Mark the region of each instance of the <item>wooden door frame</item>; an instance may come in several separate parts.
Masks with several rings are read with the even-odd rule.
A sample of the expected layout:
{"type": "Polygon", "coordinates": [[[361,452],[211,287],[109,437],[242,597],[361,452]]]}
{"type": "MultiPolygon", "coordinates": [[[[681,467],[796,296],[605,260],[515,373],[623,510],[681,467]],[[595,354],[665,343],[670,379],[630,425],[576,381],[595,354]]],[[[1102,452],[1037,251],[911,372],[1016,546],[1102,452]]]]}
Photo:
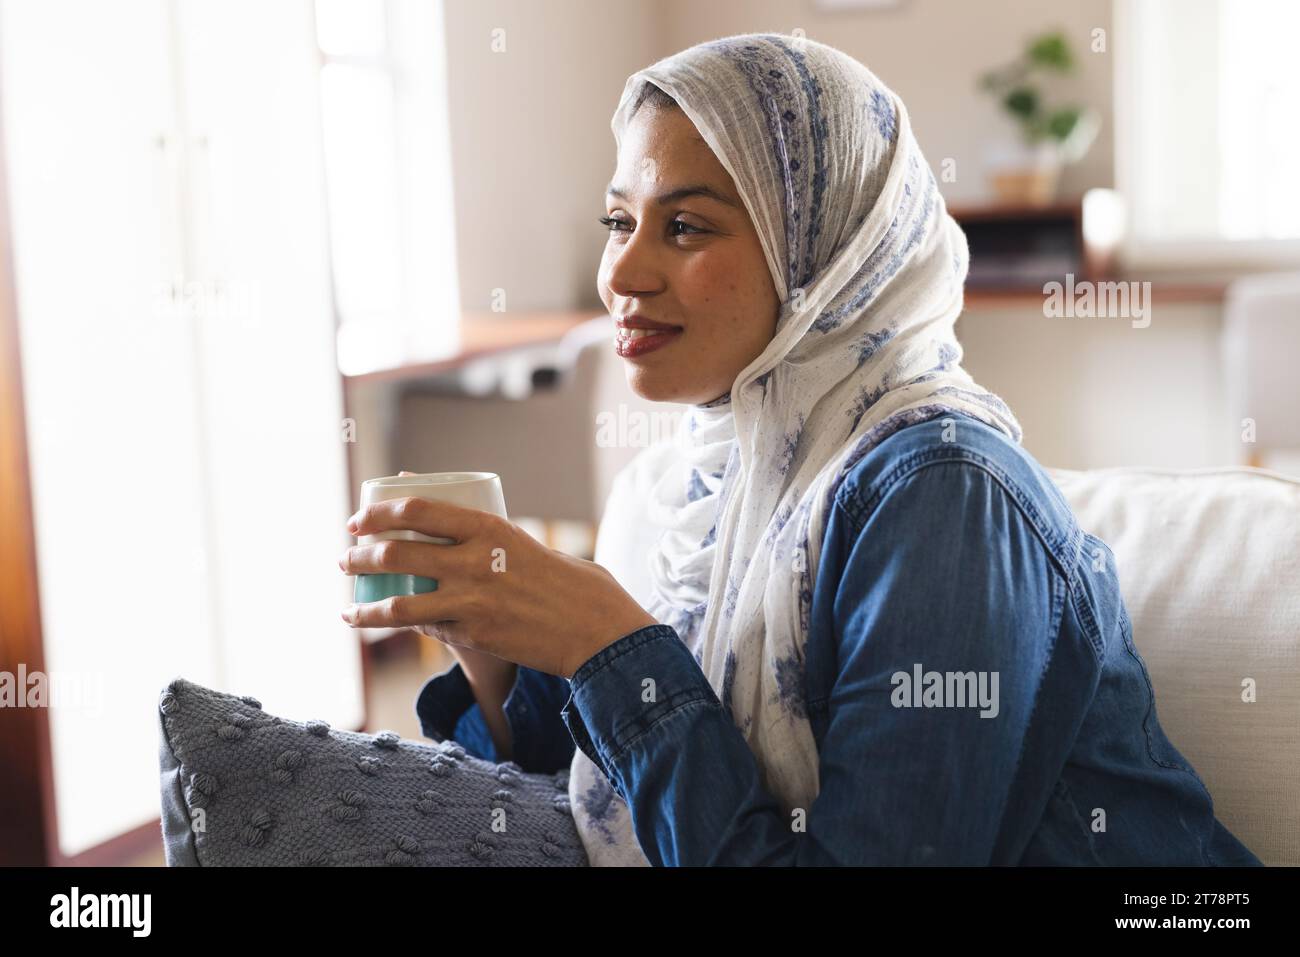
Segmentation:
{"type": "MultiPolygon", "coordinates": [[[[5,531],[0,537],[0,670],[17,679],[21,667],[27,675],[45,671],[36,538],[33,512],[11,222],[3,105],[0,97],[0,528],[5,531]]],[[[92,866],[119,865],[162,848],[161,823],[157,818],[74,855],[64,854],[59,844],[49,708],[0,708],[0,772],[4,779],[0,792],[0,866],[92,866]]],[[[363,717],[358,732],[368,727],[373,712],[369,685],[372,671],[371,649],[358,630],[356,637],[361,667],[363,717]]],[[[351,453],[346,458],[349,501],[353,495],[353,465],[351,453]]],[[[344,417],[350,412],[347,381],[341,376],[344,417]]],[[[356,507],[348,501],[340,521],[356,507]]]]}
{"type": "MultiPolygon", "coordinates": [[[[0,527],[6,531],[0,538],[0,669],[17,679],[21,665],[29,675],[44,670],[44,660],[21,361],[9,209],[3,112],[0,108],[0,527]]],[[[0,788],[0,866],[51,864],[59,860],[48,708],[0,708],[0,767],[5,768],[6,785],[0,788]]],[[[19,699],[25,698],[26,688],[17,687],[19,699]]]]}
{"type": "MultiPolygon", "coordinates": [[[[37,557],[16,296],[3,111],[0,97],[0,528],[6,533],[0,536],[0,669],[16,679],[21,665],[28,675],[45,671],[37,557]]],[[[151,821],[77,854],[64,855],[59,843],[48,707],[0,708],[0,764],[5,782],[0,788],[0,866],[115,866],[161,847],[161,820],[151,821]]],[[[25,688],[16,687],[17,694],[25,697],[25,688]]]]}

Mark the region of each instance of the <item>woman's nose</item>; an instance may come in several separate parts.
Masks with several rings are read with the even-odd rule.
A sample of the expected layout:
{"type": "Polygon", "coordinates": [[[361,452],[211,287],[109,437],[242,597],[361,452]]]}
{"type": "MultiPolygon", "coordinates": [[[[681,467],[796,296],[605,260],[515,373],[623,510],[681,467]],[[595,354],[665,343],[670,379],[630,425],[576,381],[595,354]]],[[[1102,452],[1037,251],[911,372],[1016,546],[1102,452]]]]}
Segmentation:
{"type": "Polygon", "coordinates": [[[662,265],[644,237],[644,230],[636,230],[617,249],[611,250],[607,263],[605,281],[611,292],[616,295],[627,298],[653,294],[663,290],[665,283],[662,265]]]}

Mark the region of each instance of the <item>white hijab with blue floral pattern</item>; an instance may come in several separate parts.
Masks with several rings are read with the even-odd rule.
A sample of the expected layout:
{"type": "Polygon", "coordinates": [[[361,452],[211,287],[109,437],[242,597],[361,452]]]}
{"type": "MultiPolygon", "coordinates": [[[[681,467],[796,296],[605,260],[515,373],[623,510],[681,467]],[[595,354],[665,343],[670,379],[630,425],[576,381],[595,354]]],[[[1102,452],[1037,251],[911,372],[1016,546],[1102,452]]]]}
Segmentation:
{"type": "MultiPolygon", "coordinates": [[[[618,143],[644,81],[672,95],[731,176],[758,232],[782,307],[772,342],[736,379],[729,395],[688,411],[684,435],[641,452],[621,477],[623,486],[648,495],[642,505],[658,536],[649,571],[653,587],[647,611],[677,629],[752,750],[767,788],[787,811],[810,808],[818,790],[818,756],[803,700],[803,667],[812,593],[829,506],[845,475],[874,445],[906,425],[959,410],[1021,441],[1021,428],[1003,401],[977,385],[959,364],[962,353],[952,328],[962,308],[968,253],[964,234],[947,212],[900,99],[852,56],[807,38],[752,33],[699,44],[629,76],[611,126],[618,143]]],[[[569,797],[592,864],[645,864],[625,802],[579,748],[571,768],[569,797]]]]}

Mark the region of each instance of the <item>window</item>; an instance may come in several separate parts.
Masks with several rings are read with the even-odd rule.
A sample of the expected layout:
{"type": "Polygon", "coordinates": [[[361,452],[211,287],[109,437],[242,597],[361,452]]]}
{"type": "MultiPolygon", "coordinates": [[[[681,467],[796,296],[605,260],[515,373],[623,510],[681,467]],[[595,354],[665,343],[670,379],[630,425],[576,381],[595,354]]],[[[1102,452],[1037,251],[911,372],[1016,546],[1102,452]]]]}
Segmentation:
{"type": "Polygon", "coordinates": [[[355,374],[435,356],[456,339],[459,314],[440,4],[410,0],[315,0],[316,39],[320,52],[321,106],[334,297],[338,326],[338,350],[341,372],[355,374]]]}
{"type": "Polygon", "coordinates": [[[1282,0],[1116,0],[1116,66],[1117,178],[1130,207],[1132,258],[1149,261],[1167,256],[1185,261],[1300,259],[1300,178],[1294,174],[1300,151],[1300,76],[1294,68],[1292,46],[1300,28],[1300,4],[1282,0]]]}

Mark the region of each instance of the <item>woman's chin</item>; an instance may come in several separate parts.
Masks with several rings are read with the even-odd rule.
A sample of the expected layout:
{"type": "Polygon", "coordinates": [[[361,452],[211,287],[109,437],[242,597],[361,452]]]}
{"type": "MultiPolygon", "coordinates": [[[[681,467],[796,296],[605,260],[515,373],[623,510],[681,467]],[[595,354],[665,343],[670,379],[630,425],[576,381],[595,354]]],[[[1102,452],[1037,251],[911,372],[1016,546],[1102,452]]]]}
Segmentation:
{"type": "Polygon", "coordinates": [[[642,368],[636,368],[629,364],[627,371],[627,381],[633,392],[643,399],[653,402],[688,404],[695,404],[697,400],[698,390],[684,386],[679,382],[642,368]]]}

